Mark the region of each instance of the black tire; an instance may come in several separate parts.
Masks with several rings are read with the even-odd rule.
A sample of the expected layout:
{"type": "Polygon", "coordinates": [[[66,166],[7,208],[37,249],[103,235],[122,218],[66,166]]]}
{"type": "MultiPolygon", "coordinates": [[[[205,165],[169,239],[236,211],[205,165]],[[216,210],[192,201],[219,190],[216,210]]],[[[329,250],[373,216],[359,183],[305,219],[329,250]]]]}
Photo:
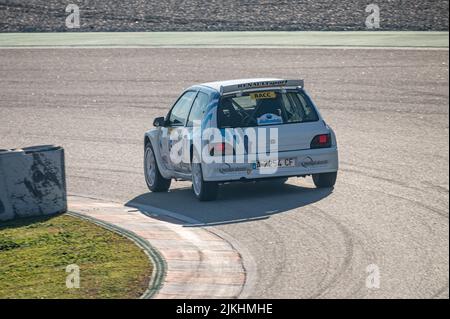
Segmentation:
{"type": "Polygon", "coordinates": [[[336,182],[337,176],[337,172],[331,172],[333,173],[328,173],[314,174],[312,175],[314,183],[317,188],[329,188],[334,186],[336,182]]]}
{"type": "Polygon", "coordinates": [[[146,183],[149,189],[153,192],[166,192],[169,190],[171,183],[171,179],[167,179],[162,176],[159,169],[154,153],[151,143],[150,142],[145,145],[144,166],[144,172],[146,183]],[[150,159],[149,156],[152,156],[154,165],[154,173],[153,178],[149,176],[149,163],[150,159]]]}
{"type": "Polygon", "coordinates": [[[201,164],[195,162],[191,164],[192,180],[192,189],[195,196],[198,200],[203,201],[211,201],[216,200],[218,196],[219,186],[218,182],[207,182],[203,180],[203,176],[201,164]]]}

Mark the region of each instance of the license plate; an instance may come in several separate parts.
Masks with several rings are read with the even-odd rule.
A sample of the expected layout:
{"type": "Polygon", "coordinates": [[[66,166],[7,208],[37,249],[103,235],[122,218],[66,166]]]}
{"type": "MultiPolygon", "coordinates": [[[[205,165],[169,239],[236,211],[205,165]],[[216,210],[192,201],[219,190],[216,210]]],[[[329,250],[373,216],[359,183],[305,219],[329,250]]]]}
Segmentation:
{"type": "Polygon", "coordinates": [[[257,161],[253,164],[253,168],[256,169],[273,168],[294,167],[295,165],[295,159],[293,158],[287,158],[283,159],[269,160],[261,161],[257,161]]]}

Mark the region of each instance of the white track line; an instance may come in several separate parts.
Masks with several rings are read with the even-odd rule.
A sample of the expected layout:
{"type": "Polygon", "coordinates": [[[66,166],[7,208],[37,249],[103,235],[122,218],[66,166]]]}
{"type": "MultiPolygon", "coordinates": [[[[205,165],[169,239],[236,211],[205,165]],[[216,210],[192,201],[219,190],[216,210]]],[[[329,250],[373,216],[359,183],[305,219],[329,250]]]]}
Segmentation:
{"type": "Polygon", "coordinates": [[[81,46],[73,45],[75,46],[0,46],[0,50],[19,50],[24,49],[28,50],[37,49],[92,49],[309,49],[340,50],[390,50],[435,51],[448,51],[449,47],[376,47],[354,46],[269,46],[259,45],[255,46],[247,45],[226,45],[220,46],[206,45],[190,46],[191,45],[182,46],[173,45],[149,46],[81,46]]]}

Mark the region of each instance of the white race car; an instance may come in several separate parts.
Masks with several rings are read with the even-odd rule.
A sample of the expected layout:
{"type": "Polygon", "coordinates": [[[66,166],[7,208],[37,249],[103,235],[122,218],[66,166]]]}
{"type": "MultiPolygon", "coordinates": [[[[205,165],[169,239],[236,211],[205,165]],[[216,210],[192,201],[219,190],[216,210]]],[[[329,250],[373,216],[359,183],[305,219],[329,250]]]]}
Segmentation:
{"type": "Polygon", "coordinates": [[[311,175],[316,187],[333,187],[336,181],[338,166],[338,153],[335,133],[325,122],[314,104],[305,91],[303,80],[261,79],[245,79],[207,83],[193,86],[184,91],[175,103],[166,117],[159,117],[154,120],[154,128],[145,133],[145,156],[144,163],[146,183],[152,192],[168,192],[172,179],[181,180],[191,180],[193,192],[198,199],[203,201],[216,199],[220,183],[255,181],[271,179],[275,182],[284,182],[290,177],[305,177],[311,175]]]}

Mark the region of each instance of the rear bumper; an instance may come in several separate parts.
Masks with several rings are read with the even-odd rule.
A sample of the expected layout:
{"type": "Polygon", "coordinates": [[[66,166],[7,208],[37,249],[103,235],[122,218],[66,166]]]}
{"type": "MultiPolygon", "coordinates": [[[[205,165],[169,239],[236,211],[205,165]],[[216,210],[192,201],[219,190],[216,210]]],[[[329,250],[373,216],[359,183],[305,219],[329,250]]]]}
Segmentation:
{"type": "MultiPolygon", "coordinates": [[[[216,163],[202,164],[203,172],[203,177],[205,181],[215,181],[220,182],[254,180],[281,177],[304,176],[313,174],[333,172],[338,171],[338,149],[334,147],[332,148],[304,150],[284,152],[278,154],[279,159],[293,158],[295,161],[295,166],[270,169],[260,169],[255,167],[254,162],[238,163],[216,163]]],[[[257,158],[257,160],[266,160],[267,158],[257,158]]]]}

